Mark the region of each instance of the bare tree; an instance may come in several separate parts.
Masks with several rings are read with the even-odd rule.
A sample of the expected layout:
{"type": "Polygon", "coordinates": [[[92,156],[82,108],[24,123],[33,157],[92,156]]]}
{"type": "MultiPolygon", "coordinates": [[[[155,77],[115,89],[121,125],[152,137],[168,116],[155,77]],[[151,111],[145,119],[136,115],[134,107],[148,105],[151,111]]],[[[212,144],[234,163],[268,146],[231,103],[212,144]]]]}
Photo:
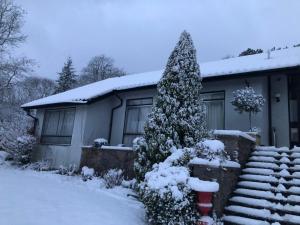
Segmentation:
{"type": "Polygon", "coordinates": [[[25,57],[15,58],[11,56],[11,50],[16,47],[21,43],[25,41],[26,36],[21,33],[21,29],[23,24],[24,10],[22,9],[11,0],[0,0],[0,90],[7,88],[16,81],[17,81],[30,71],[33,61],[25,57]]]}
{"type": "Polygon", "coordinates": [[[109,78],[118,76],[122,76],[126,74],[125,73],[122,69],[117,68],[114,64],[114,60],[111,58],[104,55],[100,55],[92,58],[89,62],[87,66],[83,69],[78,81],[79,85],[83,85],[91,83],[109,78]]]}
{"type": "Polygon", "coordinates": [[[25,41],[26,37],[21,32],[21,28],[23,24],[23,22],[24,10],[19,7],[20,6],[15,5],[13,1],[9,0],[0,0],[0,45],[1,51],[5,51],[7,47],[15,46],[24,41],[25,41]]]}

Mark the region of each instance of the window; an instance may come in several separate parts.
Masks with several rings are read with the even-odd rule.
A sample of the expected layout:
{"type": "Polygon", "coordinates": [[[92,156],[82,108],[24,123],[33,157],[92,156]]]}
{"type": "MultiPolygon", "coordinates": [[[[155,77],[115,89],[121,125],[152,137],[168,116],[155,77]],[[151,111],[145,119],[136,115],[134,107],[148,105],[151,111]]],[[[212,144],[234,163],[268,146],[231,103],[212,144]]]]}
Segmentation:
{"type": "Polygon", "coordinates": [[[215,129],[224,129],[224,113],[225,115],[224,108],[224,101],[225,95],[223,91],[219,91],[221,92],[202,93],[201,96],[206,106],[207,115],[206,113],[207,120],[207,123],[208,129],[214,130],[215,129]]]}
{"type": "Polygon", "coordinates": [[[46,110],[44,120],[42,133],[41,138],[41,143],[46,144],[71,144],[73,129],[75,113],[75,108],[66,108],[68,109],[50,110],[46,110]]]}
{"type": "Polygon", "coordinates": [[[150,112],[152,108],[153,100],[152,98],[145,98],[143,99],[135,99],[127,100],[126,109],[126,115],[124,131],[123,142],[126,146],[132,146],[132,143],[135,138],[144,134],[144,125],[150,112]]]}

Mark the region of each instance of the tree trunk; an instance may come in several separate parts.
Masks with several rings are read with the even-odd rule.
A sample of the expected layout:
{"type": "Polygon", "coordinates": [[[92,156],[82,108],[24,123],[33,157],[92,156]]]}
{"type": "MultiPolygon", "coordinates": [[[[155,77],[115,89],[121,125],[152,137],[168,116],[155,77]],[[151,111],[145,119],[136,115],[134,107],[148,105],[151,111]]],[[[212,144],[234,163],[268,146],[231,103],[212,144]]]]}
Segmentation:
{"type": "Polygon", "coordinates": [[[249,118],[250,130],[248,131],[252,131],[252,123],[251,112],[249,112],[249,118]]]}

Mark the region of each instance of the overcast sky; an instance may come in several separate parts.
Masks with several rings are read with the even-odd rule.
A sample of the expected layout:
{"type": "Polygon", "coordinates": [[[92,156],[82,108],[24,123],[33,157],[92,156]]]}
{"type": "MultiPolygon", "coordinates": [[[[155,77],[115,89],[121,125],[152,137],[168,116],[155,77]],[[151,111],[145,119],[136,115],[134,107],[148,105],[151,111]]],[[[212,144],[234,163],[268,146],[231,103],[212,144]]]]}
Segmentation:
{"type": "Polygon", "coordinates": [[[191,33],[198,55],[198,60],[202,62],[220,59],[229,54],[237,54],[248,47],[268,49],[274,46],[279,47],[289,46],[300,43],[300,0],[295,0],[160,0],[15,0],[26,10],[25,23],[23,30],[28,37],[26,43],[22,45],[18,52],[33,59],[38,63],[34,73],[56,80],[57,74],[61,69],[68,56],[72,58],[78,74],[92,56],[103,54],[112,57],[117,65],[129,73],[141,72],[162,69],[165,65],[168,57],[175,45],[181,32],[185,29],[191,33]]]}

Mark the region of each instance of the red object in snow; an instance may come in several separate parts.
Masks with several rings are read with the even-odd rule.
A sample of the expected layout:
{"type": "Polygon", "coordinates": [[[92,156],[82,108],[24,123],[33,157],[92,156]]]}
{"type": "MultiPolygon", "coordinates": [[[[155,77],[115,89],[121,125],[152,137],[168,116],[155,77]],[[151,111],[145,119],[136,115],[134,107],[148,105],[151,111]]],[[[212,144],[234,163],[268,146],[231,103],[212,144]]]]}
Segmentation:
{"type": "MultiPolygon", "coordinates": [[[[208,215],[212,209],[212,201],[213,193],[211,192],[197,192],[197,201],[198,209],[199,213],[203,216],[208,216],[208,215]]],[[[203,223],[199,225],[204,225],[204,223],[203,223]]]]}

